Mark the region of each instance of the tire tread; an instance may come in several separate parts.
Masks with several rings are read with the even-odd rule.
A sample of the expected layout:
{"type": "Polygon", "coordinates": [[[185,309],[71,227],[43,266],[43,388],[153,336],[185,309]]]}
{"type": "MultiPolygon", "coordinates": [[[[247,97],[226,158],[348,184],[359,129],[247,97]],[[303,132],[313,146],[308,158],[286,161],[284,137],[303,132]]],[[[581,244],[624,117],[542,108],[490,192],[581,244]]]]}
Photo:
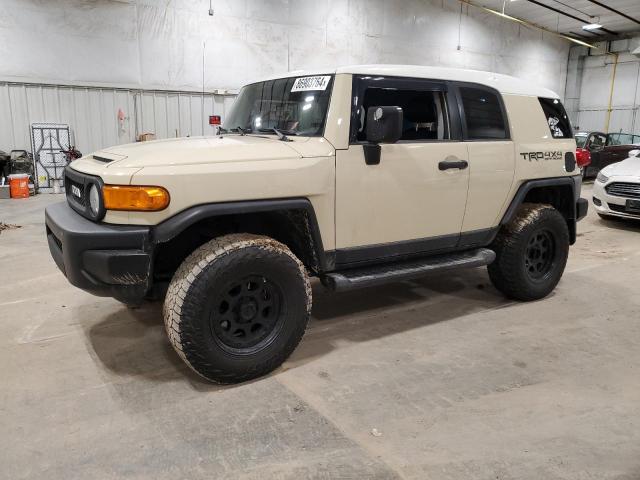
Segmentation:
{"type": "Polygon", "coordinates": [[[276,368],[283,363],[295,348],[304,334],[312,305],[312,293],[309,278],[304,265],[290,250],[287,246],[269,237],[251,234],[240,233],[217,237],[198,248],[183,262],[175,273],[168,289],[163,308],[163,314],[166,331],[170,342],[177,353],[192,370],[211,381],[218,383],[236,383],[260,376],[276,368]],[[205,296],[205,292],[194,282],[209,267],[229,259],[230,254],[249,247],[257,248],[259,257],[263,252],[276,252],[280,255],[285,255],[295,262],[306,293],[306,308],[307,318],[300,322],[301,326],[278,353],[265,362],[253,366],[240,372],[232,372],[217,368],[208,362],[194,350],[189,348],[194,331],[188,320],[189,312],[193,307],[192,303],[205,296]]]}
{"type": "MultiPolygon", "coordinates": [[[[524,281],[520,274],[520,265],[522,258],[518,251],[518,246],[527,240],[528,228],[533,224],[546,220],[557,221],[559,218],[566,227],[564,219],[558,211],[551,205],[535,203],[526,203],[521,205],[515,218],[509,224],[504,225],[494,240],[492,247],[496,254],[496,260],[488,266],[489,276],[494,286],[507,296],[514,299],[526,301],[535,300],[546,296],[549,292],[542,295],[532,292],[529,284],[524,281]]],[[[568,229],[564,230],[562,239],[557,239],[566,242],[568,250],[568,229]]],[[[551,289],[555,288],[555,283],[551,289]]]]}

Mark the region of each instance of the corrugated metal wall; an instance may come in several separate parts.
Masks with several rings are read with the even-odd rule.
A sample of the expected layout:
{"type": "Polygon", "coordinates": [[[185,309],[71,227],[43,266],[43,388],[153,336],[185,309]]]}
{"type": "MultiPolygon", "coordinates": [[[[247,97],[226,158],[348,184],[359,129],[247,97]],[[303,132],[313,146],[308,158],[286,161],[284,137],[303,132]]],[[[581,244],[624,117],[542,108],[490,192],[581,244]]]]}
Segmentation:
{"type": "MultiPolygon", "coordinates": [[[[582,130],[604,130],[608,112],[608,100],[611,93],[611,88],[613,77],[613,62],[611,57],[587,58],[584,67],[579,109],[577,123],[582,130]]],[[[638,112],[640,105],[640,85],[638,81],[640,74],[640,61],[627,61],[618,63],[616,70],[611,109],[609,132],[621,131],[631,133],[640,133],[640,118],[638,118],[638,112]]]]}
{"type": "Polygon", "coordinates": [[[77,148],[85,154],[112,145],[134,142],[138,133],[155,133],[158,139],[182,136],[210,135],[214,133],[214,128],[208,125],[208,115],[221,115],[223,119],[233,100],[233,96],[208,93],[149,91],[128,89],[10,83],[0,83],[0,150],[25,149],[31,151],[30,124],[40,122],[69,124],[77,148]],[[118,118],[119,109],[126,115],[122,123],[118,118]]]}
{"type": "Polygon", "coordinates": [[[575,128],[584,131],[606,131],[608,122],[610,132],[621,132],[640,134],[640,58],[629,53],[635,43],[640,45],[640,39],[634,40],[623,40],[602,45],[602,49],[589,51],[586,47],[572,47],[569,61],[565,105],[575,128]],[[612,54],[602,54],[609,47],[618,53],[617,64],[614,68],[616,57],[612,54]]]}

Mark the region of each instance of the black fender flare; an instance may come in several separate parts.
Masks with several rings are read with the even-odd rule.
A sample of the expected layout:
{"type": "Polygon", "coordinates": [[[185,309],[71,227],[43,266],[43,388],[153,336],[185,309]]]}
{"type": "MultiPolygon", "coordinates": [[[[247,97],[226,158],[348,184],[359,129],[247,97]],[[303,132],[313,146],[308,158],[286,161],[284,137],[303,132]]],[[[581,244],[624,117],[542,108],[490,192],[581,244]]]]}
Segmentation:
{"type": "Polygon", "coordinates": [[[213,203],[196,205],[180,212],[158,224],[152,228],[152,243],[156,244],[168,242],[192,225],[202,220],[228,215],[294,210],[300,210],[304,211],[308,220],[309,233],[313,242],[312,248],[316,256],[320,269],[325,270],[327,265],[327,261],[321,235],[314,208],[308,198],[287,198],[283,199],[274,199],[213,203]]]}
{"type": "Polygon", "coordinates": [[[526,181],[521,185],[511,201],[500,222],[501,226],[510,222],[515,216],[519,207],[524,201],[528,193],[532,190],[537,188],[554,187],[558,186],[570,188],[573,194],[570,204],[571,206],[566,219],[570,230],[571,243],[575,243],[576,231],[575,225],[578,219],[577,204],[580,198],[581,183],[582,179],[580,175],[568,176],[530,180],[526,181]]]}

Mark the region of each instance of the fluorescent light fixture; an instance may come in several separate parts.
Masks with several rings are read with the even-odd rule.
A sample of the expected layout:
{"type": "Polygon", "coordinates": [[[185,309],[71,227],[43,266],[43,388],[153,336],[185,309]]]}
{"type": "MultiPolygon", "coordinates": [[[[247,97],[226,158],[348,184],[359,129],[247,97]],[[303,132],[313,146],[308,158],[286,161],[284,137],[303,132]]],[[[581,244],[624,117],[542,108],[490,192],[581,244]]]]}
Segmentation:
{"type": "Polygon", "coordinates": [[[494,14],[501,17],[518,23],[525,24],[525,22],[519,19],[506,14],[501,12],[484,7],[480,7],[482,8],[486,11],[494,14]]]}
{"type": "Polygon", "coordinates": [[[579,45],[594,49],[599,49],[596,46],[580,40],[575,38],[560,34],[559,36],[579,45]]]}
{"type": "Polygon", "coordinates": [[[602,25],[597,23],[593,23],[591,24],[590,24],[582,26],[582,29],[588,31],[596,30],[602,28],[602,25]]]}
{"type": "MultiPolygon", "coordinates": [[[[476,5],[469,0],[458,0],[464,3],[479,8],[485,11],[506,19],[529,27],[533,27],[558,37],[563,38],[574,43],[594,49],[600,49],[594,45],[588,43],[566,35],[556,32],[547,29],[501,12],[485,7],[476,5]]],[[[601,25],[597,26],[601,28],[601,25]]]]}

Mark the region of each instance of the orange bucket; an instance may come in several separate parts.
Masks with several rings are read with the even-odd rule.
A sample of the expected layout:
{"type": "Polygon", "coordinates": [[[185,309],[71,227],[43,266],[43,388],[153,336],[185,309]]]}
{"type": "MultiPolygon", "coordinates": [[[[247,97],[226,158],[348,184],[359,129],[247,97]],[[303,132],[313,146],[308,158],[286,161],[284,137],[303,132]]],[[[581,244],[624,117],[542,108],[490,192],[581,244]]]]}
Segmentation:
{"type": "Polygon", "coordinates": [[[10,194],[11,198],[29,198],[29,188],[28,184],[29,180],[29,174],[13,174],[8,176],[9,180],[10,190],[10,194]]]}

